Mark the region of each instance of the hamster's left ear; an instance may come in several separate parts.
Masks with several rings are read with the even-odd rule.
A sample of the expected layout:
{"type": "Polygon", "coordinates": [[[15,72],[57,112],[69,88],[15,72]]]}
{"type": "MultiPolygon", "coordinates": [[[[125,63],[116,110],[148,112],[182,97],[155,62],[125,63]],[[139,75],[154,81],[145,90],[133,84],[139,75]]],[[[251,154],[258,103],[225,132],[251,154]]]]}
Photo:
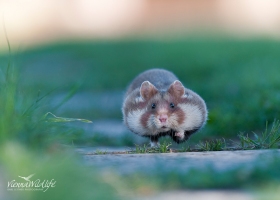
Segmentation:
{"type": "Polygon", "coordinates": [[[173,82],[170,86],[168,90],[168,92],[172,95],[179,97],[183,96],[185,93],[185,89],[183,85],[180,81],[177,80],[173,82]]]}

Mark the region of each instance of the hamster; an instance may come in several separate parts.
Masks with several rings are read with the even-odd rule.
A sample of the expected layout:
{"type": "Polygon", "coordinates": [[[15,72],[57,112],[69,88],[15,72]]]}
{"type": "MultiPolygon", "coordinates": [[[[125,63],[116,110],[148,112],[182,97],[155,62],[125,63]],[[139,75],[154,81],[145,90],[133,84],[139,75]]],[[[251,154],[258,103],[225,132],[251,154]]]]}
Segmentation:
{"type": "Polygon", "coordinates": [[[178,79],[172,72],[162,69],[152,69],[143,72],[136,77],[129,86],[125,95],[122,108],[123,118],[125,125],[133,132],[141,136],[149,137],[151,141],[151,146],[159,146],[158,139],[163,136],[170,136],[173,140],[179,144],[189,139],[190,136],[202,128],[206,123],[208,114],[206,105],[203,99],[197,94],[191,90],[184,87],[182,83],[178,79]]]}

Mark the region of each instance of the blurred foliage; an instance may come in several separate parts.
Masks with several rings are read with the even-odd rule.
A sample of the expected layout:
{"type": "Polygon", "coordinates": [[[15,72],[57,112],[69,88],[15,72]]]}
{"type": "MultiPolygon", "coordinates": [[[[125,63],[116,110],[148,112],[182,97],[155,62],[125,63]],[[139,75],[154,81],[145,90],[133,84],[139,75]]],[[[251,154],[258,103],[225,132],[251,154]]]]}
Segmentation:
{"type": "Polygon", "coordinates": [[[60,143],[65,143],[77,130],[64,125],[64,123],[57,123],[58,119],[62,122],[77,120],[68,118],[50,118],[46,116],[48,109],[55,110],[43,103],[47,95],[39,96],[32,101],[21,93],[18,80],[18,68],[13,66],[9,63],[7,67],[1,66],[0,71],[1,75],[0,78],[1,83],[0,92],[1,118],[0,119],[0,172],[1,176],[0,185],[7,185],[9,181],[15,180],[22,183],[22,179],[17,176],[22,176],[26,177],[31,174],[36,174],[36,179],[40,179],[41,181],[54,179],[57,185],[53,188],[49,188],[47,192],[39,191],[10,191],[5,188],[1,189],[1,193],[0,197],[4,199],[106,199],[118,199],[118,194],[113,186],[115,183],[108,178],[103,177],[94,170],[86,167],[81,164],[81,160],[77,159],[78,157],[60,143]]]}
{"type": "Polygon", "coordinates": [[[46,154],[39,154],[35,152],[27,151],[24,147],[17,143],[12,143],[10,142],[1,147],[0,156],[1,154],[1,162],[0,169],[5,171],[4,178],[1,180],[5,186],[9,181],[15,180],[18,182],[25,182],[17,176],[27,176],[31,174],[36,174],[30,180],[34,181],[38,179],[42,182],[45,180],[49,180],[53,179],[55,182],[55,187],[48,188],[45,192],[41,191],[7,191],[7,195],[9,195],[9,199],[35,200],[40,199],[40,200],[47,199],[45,200],[54,199],[102,199],[118,199],[118,192],[114,186],[117,180],[110,179],[106,174],[101,175],[91,168],[84,166],[82,161],[71,151],[66,152],[64,151],[59,151],[55,148],[53,148],[53,152],[46,154]]]}
{"type": "Polygon", "coordinates": [[[39,94],[32,100],[28,97],[28,93],[26,94],[22,93],[19,80],[18,79],[18,68],[9,64],[8,67],[2,67],[0,73],[6,76],[1,76],[0,81],[2,82],[2,86],[0,89],[0,102],[2,111],[0,121],[0,143],[16,140],[25,145],[31,149],[44,149],[63,138],[68,134],[70,135],[77,130],[66,126],[62,123],[52,123],[50,118],[46,119],[46,115],[50,109],[55,110],[46,104],[49,94],[43,95],[39,94]]]}

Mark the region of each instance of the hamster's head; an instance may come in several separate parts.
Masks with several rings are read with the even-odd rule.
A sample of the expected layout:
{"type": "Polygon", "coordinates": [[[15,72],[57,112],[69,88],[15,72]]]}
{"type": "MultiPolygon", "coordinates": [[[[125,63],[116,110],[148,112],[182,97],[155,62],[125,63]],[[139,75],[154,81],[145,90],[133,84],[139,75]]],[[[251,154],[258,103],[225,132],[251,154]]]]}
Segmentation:
{"type": "Polygon", "coordinates": [[[134,90],[131,94],[128,95],[124,102],[123,109],[124,121],[130,130],[140,135],[147,136],[157,135],[157,134],[170,131],[181,132],[187,131],[194,132],[200,129],[205,123],[207,116],[206,106],[203,100],[194,92],[185,88],[180,81],[176,80],[170,85],[166,91],[161,91],[148,81],[144,81],[139,89],[134,90]]]}

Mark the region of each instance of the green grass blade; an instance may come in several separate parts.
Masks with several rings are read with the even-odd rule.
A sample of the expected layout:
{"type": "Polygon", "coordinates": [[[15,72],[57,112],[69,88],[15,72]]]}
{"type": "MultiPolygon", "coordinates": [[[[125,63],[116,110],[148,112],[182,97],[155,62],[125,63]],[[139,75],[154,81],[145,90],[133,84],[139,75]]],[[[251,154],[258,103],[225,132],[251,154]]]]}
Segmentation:
{"type": "Polygon", "coordinates": [[[47,113],[42,117],[48,122],[71,122],[78,121],[86,123],[92,123],[92,121],[86,119],[70,118],[58,117],[53,114],[54,113],[49,112],[47,113]],[[49,114],[50,116],[51,114],[52,118],[47,118],[49,114]]]}

